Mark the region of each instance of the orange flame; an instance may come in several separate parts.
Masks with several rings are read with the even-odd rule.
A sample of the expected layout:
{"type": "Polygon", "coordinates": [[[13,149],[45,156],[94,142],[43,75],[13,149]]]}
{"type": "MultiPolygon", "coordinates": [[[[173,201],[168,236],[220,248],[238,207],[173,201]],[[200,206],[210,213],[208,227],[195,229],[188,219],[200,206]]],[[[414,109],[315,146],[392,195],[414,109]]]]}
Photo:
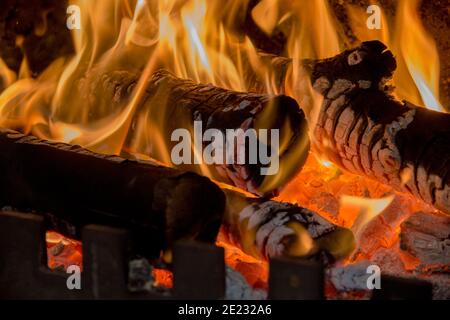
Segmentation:
{"type": "Polygon", "coordinates": [[[353,220],[351,228],[357,239],[358,235],[365,226],[377,216],[383,212],[392,202],[394,199],[394,195],[387,196],[383,198],[378,199],[374,199],[344,195],[340,199],[340,211],[342,215],[348,217],[346,220],[349,221],[353,220]],[[351,217],[356,210],[357,214],[354,220],[351,217]]]}
{"type": "Polygon", "coordinates": [[[366,25],[367,13],[359,7],[348,5],[347,9],[350,19],[350,24],[354,33],[361,41],[377,39],[387,44],[396,56],[398,66],[398,70],[394,75],[394,81],[397,89],[396,92],[399,98],[407,100],[417,105],[422,105],[428,108],[438,111],[445,111],[439,101],[439,80],[440,68],[439,57],[435,41],[422,24],[418,9],[420,1],[416,0],[399,0],[397,6],[395,24],[391,26],[385,14],[381,10],[381,29],[368,29],[366,25]]]}

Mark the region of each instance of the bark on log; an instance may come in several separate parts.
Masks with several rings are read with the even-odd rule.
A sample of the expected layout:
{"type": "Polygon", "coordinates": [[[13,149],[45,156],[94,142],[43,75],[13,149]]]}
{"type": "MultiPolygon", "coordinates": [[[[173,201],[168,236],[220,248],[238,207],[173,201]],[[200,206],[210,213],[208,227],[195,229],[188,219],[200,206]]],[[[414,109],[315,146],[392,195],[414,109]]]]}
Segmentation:
{"type": "Polygon", "coordinates": [[[413,105],[407,102],[400,102],[391,95],[391,88],[388,84],[396,67],[396,62],[391,52],[387,50],[385,45],[378,41],[369,41],[354,49],[347,50],[332,58],[315,61],[304,61],[304,66],[310,73],[314,89],[324,97],[317,121],[314,125],[314,147],[321,153],[346,170],[369,177],[390,185],[401,191],[408,192],[450,215],[450,114],[440,113],[413,105]]]}
{"type": "Polygon", "coordinates": [[[420,260],[419,271],[426,272],[450,272],[450,218],[446,217],[418,212],[401,224],[400,243],[400,248],[420,260]]]}
{"type": "MultiPolygon", "coordinates": [[[[223,193],[216,185],[206,178],[193,173],[184,172],[147,162],[127,160],[121,157],[94,153],[78,146],[46,141],[10,130],[0,129],[0,207],[9,206],[26,211],[35,210],[41,213],[50,213],[60,221],[66,221],[77,228],[89,224],[102,224],[130,228],[135,241],[137,252],[151,258],[157,258],[162,250],[168,248],[178,239],[191,238],[211,242],[215,241],[223,216],[225,201],[223,193]]],[[[58,231],[67,232],[57,223],[58,231]]]]}
{"type": "MultiPolygon", "coordinates": [[[[256,164],[249,164],[250,155],[248,141],[241,133],[235,143],[245,146],[245,164],[238,164],[238,152],[234,152],[233,164],[204,165],[198,164],[179,164],[178,168],[204,173],[205,166],[211,178],[233,185],[261,196],[273,196],[303,165],[309,149],[308,129],[304,114],[294,99],[286,96],[236,92],[216,87],[209,84],[198,84],[190,80],[180,79],[163,69],[154,73],[148,81],[145,94],[137,109],[125,146],[128,150],[147,155],[159,161],[167,162],[173,148],[180,142],[170,139],[174,130],[182,128],[189,130],[194,137],[193,127],[194,121],[201,121],[203,134],[207,129],[218,129],[225,134],[227,129],[256,129],[279,129],[279,171],[274,175],[262,175],[260,170],[273,164],[263,164],[258,158],[256,164]],[[143,128],[150,128],[154,134],[143,135],[143,128]]],[[[91,89],[98,98],[88,103],[96,105],[104,105],[105,101],[123,104],[127,102],[140,74],[126,71],[114,71],[103,76],[91,89]]],[[[266,150],[270,150],[270,141],[266,150]]],[[[204,148],[211,142],[205,142],[204,148]]]]}
{"type": "Polygon", "coordinates": [[[267,259],[272,257],[283,256],[305,257],[313,259],[320,259],[324,262],[329,263],[348,256],[353,251],[355,243],[353,233],[348,229],[340,227],[326,220],[316,213],[309,210],[290,203],[248,197],[236,191],[225,189],[227,207],[224,222],[225,233],[228,237],[228,241],[239,247],[246,253],[260,259],[267,259]]]}

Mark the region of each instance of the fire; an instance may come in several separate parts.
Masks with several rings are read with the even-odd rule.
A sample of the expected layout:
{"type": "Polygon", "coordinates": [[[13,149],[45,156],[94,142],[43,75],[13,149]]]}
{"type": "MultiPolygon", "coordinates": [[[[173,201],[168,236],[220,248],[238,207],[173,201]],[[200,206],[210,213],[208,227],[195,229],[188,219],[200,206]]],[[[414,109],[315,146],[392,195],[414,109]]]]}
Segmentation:
{"type": "Polygon", "coordinates": [[[48,265],[49,269],[60,269],[65,270],[71,265],[77,265],[82,267],[82,246],[81,242],[67,238],[56,232],[52,231],[47,231],[46,234],[48,265]]]}
{"type": "MultiPolygon", "coordinates": [[[[411,76],[420,94],[421,100],[426,107],[438,111],[444,111],[439,101],[439,75],[440,69],[438,51],[435,43],[432,37],[425,31],[418,13],[419,0],[407,1],[404,0],[399,2],[397,24],[398,31],[397,35],[398,39],[397,42],[399,53],[403,58],[410,76],[411,76]]],[[[414,86],[410,85],[405,91],[405,99],[410,99],[414,96],[414,86]]],[[[420,105],[420,100],[416,97],[416,101],[411,101],[420,105]]]]}
{"type": "Polygon", "coordinates": [[[394,197],[393,195],[387,196],[383,198],[379,199],[372,199],[343,195],[340,199],[340,209],[343,216],[345,216],[347,221],[353,220],[351,228],[357,239],[359,234],[366,225],[378,215],[382,213],[389,205],[393,201],[394,197]],[[352,216],[352,211],[356,211],[356,219],[349,218],[347,217],[352,216]]]}
{"type": "MultiPolygon", "coordinates": [[[[0,125],[16,128],[43,138],[79,144],[100,152],[119,153],[126,147],[128,152],[145,153],[147,136],[154,136],[157,141],[158,133],[152,124],[142,124],[134,134],[132,146],[124,146],[136,108],[144,91],[146,80],[156,68],[164,67],[178,76],[235,90],[246,91],[249,85],[246,81],[248,73],[258,74],[263,80],[268,93],[283,90],[275,85],[273,71],[262,62],[256,49],[249,38],[237,35],[233,30],[247,6],[247,1],[226,2],[199,0],[179,1],[109,0],[93,1],[72,0],[71,4],[79,6],[82,13],[81,29],[72,31],[75,55],[69,59],[56,61],[37,79],[30,79],[25,56],[19,75],[15,75],[0,60],[0,75],[7,90],[0,95],[0,125]],[[85,99],[95,99],[95,93],[89,91],[96,74],[123,68],[144,70],[138,85],[133,91],[133,100],[116,111],[108,105],[97,105],[93,108],[79,102],[79,97],[74,96],[73,84],[87,91],[85,99]]],[[[297,99],[308,114],[311,122],[315,119],[321,101],[317,96],[311,101],[306,101],[303,94],[305,89],[311,91],[309,82],[297,64],[302,58],[322,58],[338,54],[346,44],[327,1],[293,2],[282,0],[263,0],[251,12],[256,24],[268,35],[276,28],[288,31],[286,55],[293,59],[286,81],[286,93],[297,99]]],[[[366,12],[350,5],[348,9],[351,25],[360,40],[377,39],[387,42],[397,55],[399,67],[395,80],[399,97],[440,110],[438,82],[439,76],[439,61],[435,43],[422,27],[417,11],[418,1],[400,1],[395,27],[389,26],[386,17],[382,14],[382,30],[368,30],[360,21],[366,21],[366,12]]],[[[164,143],[156,142],[154,148],[161,150],[162,158],[169,160],[169,153],[164,143]]],[[[155,114],[152,120],[157,124],[159,115],[155,114]]]]}
{"type": "Polygon", "coordinates": [[[418,10],[420,1],[416,0],[400,0],[397,5],[395,21],[391,24],[382,11],[381,13],[381,29],[368,29],[365,24],[367,15],[365,11],[357,7],[350,5],[347,7],[353,31],[361,41],[377,39],[387,44],[396,56],[398,69],[394,75],[394,82],[396,86],[396,93],[400,99],[405,99],[417,105],[423,105],[428,108],[438,111],[445,111],[439,101],[439,85],[440,65],[438,52],[436,44],[432,36],[427,32],[422,24],[418,10]]]}
{"type": "MultiPolygon", "coordinates": [[[[119,154],[122,150],[135,155],[144,154],[150,136],[154,141],[151,147],[160,150],[169,166],[169,152],[159,137],[157,126],[161,114],[150,115],[153,123],[137,123],[131,145],[124,145],[130,130],[131,120],[144,93],[146,83],[152,72],[162,67],[169,70],[177,76],[240,91],[248,91],[250,84],[245,81],[249,73],[258,75],[263,81],[267,93],[278,93],[283,91],[275,82],[274,70],[262,62],[257,49],[249,38],[238,34],[233,30],[249,1],[169,0],[100,0],[96,1],[74,0],[70,4],[79,5],[82,13],[81,30],[72,30],[75,55],[54,61],[38,78],[31,78],[25,56],[19,74],[13,73],[0,58],[0,89],[7,88],[0,94],[0,126],[9,127],[47,139],[79,144],[99,152],[119,154]],[[115,69],[140,70],[142,74],[132,93],[132,100],[117,110],[107,103],[99,103],[93,108],[83,101],[102,101],[91,88],[97,80],[95,76],[115,69]],[[86,94],[83,98],[76,95],[74,87],[81,87],[86,94]]],[[[423,209],[422,204],[408,203],[409,199],[376,182],[344,172],[319,154],[311,153],[302,171],[283,191],[277,199],[294,202],[318,212],[338,224],[352,228],[356,234],[363,236],[365,227],[378,218],[382,219],[394,201],[406,202],[397,216],[403,218],[415,210],[423,209]]],[[[293,60],[286,78],[285,92],[299,101],[313,124],[322,101],[312,90],[309,80],[302,72],[299,63],[304,58],[323,58],[335,55],[348,45],[348,39],[344,39],[326,0],[305,1],[263,0],[251,11],[255,22],[266,34],[270,34],[277,28],[288,30],[286,56],[293,60]],[[309,102],[303,94],[306,90],[313,99],[309,102]]],[[[360,40],[378,39],[388,44],[395,54],[399,65],[394,79],[399,97],[439,111],[443,110],[439,100],[439,59],[435,42],[422,25],[418,12],[419,0],[401,0],[398,4],[396,21],[392,26],[386,16],[382,14],[382,30],[370,30],[365,27],[367,12],[351,5],[347,6],[351,27],[360,40]]],[[[227,263],[245,274],[250,283],[257,286],[267,282],[268,266],[266,262],[257,261],[219,239],[217,243],[225,248],[227,263]]],[[[64,238],[52,232],[48,232],[49,266],[53,268],[74,263],[81,265],[81,243],[64,238]]],[[[157,282],[171,286],[171,275],[164,271],[154,271],[157,282]]],[[[398,240],[398,225],[402,218],[398,218],[392,225],[392,234],[388,241],[390,246],[398,240]]],[[[402,181],[409,181],[410,172],[403,172],[402,181]]]]}
{"type": "Polygon", "coordinates": [[[5,62],[0,57],[0,90],[1,90],[11,85],[16,79],[16,75],[13,71],[9,69],[5,62]]]}

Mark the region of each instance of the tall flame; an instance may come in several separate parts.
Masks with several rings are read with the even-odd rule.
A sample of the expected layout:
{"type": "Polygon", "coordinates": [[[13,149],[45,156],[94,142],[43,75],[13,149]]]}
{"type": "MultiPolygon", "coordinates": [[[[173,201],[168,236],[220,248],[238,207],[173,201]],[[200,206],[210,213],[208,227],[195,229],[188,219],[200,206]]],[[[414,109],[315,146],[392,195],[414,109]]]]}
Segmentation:
{"type": "Polygon", "coordinates": [[[379,199],[374,199],[344,195],[340,198],[340,211],[343,216],[347,216],[347,222],[354,220],[351,224],[351,229],[357,238],[359,234],[367,224],[380,214],[391,204],[394,199],[394,195],[390,195],[379,199]],[[355,219],[348,219],[348,216],[352,216],[352,212],[356,212],[355,219]]]}
{"type": "MultiPolygon", "coordinates": [[[[420,95],[421,100],[426,107],[438,111],[443,111],[442,105],[439,102],[439,80],[440,68],[438,51],[434,40],[426,31],[421,21],[418,11],[418,7],[420,3],[418,0],[401,0],[398,5],[397,28],[396,32],[398,51],[402,57],[420,95]]],[[[409,86],[405,93],[405,99],[409,99],[414,96],[414,86],[409,86]]],[[[420,99],[416,98],[416,103],[420,103],[420,99]]]]}
{"type": "Polygon", "coordinates": [[[361,41],[377,39],[387,44],[396,56],[398,69],[394,75],[394,81],[397,89],[396,92],[399,98],[407,100],[417,105],[422,105],[430,109],[438,111],[445,111],[439,101],[439,83],[440,67],[438,51],[434,40],[422,24],[419,12],[419,7],[420,1],[416,0],[400,0],[398,2],[394,24],[390,26],[389,21],[383,11],[381,11],[381,29],[368,29],[366,25],[367,13],[359,7],[348,5],[347,9],[350,19],[350,24],[354,33],[361,41]]]}

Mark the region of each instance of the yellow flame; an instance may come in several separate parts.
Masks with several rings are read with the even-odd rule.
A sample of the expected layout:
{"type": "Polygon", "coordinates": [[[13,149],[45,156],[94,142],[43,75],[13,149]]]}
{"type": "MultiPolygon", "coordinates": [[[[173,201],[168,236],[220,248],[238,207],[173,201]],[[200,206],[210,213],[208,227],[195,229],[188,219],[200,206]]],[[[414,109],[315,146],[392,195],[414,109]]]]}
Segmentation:
{"type": "Polygon", "coordinates": [[[273,31],[279,22],[279,5],[278,0],[262,0],[254,7],[251,13],[252,17],[255,22],[266,34],[270,35],[273,31]]]}
{"type": "Polygon", "coordinates": [[[290,2],[290,12],[288,20],[291,20],[292,25],[288,39],[288,56],[294,60],[286,81],[286,93],[292,96],[299,102],[306,114],[310,123],[310,128],[313,128],[317,120],[322,102],[323,97],[313,89],[308,77],[301,66],[301,60],[306,58],[313,59],[320,59],[330,57],[339,53],[342,49],[338,33],[338,27],[330,10],[328,2],[324,0],[317,0],[313,1],[290,2]]]}
{"type": "MultiPolygon", "coordinates": [[[[397,44],[399,52],[403,58],[410,76],[411,76],[420,95],[421,100],[426,107],[438,111],[443,111],[442,105],[439,102],[439,76],[440,68],[438,51],[434,40],[427,32],[422,24],[418,11],[418,7],[420,3],[418,0],[401,0],[398,5],[397,24],[396,36],[398,40],[397,44]]],[[[414,96],[412,91],[415,87],[409,89],[405,88],[406,94],[405,99],[409,99],[410,96],[414,96]]],[[[412,102],[418,103],[416,100],[412,102]]]]}
{"type": "MultiPolygon", "coordinates": [[[[396,56],[398,68],[394,75],[394,82],[396,86],[396,95],[401,99],[407,100],[417,105],[421,105],[437,111],[444,111],[439,99],[439,78],[440,68],[439,57],[435,41],[422,24],[418,9],[420,1],[416,0],[400,0],[397,6],[394,24],[390,25],[383,10],[381,10],[381,29],[368,29],[366,23],[368,16],[365,10],[357,6],[347,5],[347,10],[353,32],[359,40],[363,41],[376,39],[386,43],[396,56]]],[[[377,4],[375,0],[370,2],[377,4]]]]}
{"type": "Polygon", "coordinates": [[[4,89],[11,85],[16,79],[16,76],[15,72],[10,69],[3,60],[3,59],[0,58],[0,90],[4,89]]]}
{"type": "Polygon", "coordinates": [[[379,199],[375,199],[345,195],[340,198],[340,216],[346,216],[347,223],[352,224],[351,228],[357,239],[360,233],[367,224],[380,214],[391,204],[395,197],[394,195],[390,195],[379,199]],[[351,223],[352,218],[347,217],[355,214],[356,212],[356,219],[351,223]]]}

